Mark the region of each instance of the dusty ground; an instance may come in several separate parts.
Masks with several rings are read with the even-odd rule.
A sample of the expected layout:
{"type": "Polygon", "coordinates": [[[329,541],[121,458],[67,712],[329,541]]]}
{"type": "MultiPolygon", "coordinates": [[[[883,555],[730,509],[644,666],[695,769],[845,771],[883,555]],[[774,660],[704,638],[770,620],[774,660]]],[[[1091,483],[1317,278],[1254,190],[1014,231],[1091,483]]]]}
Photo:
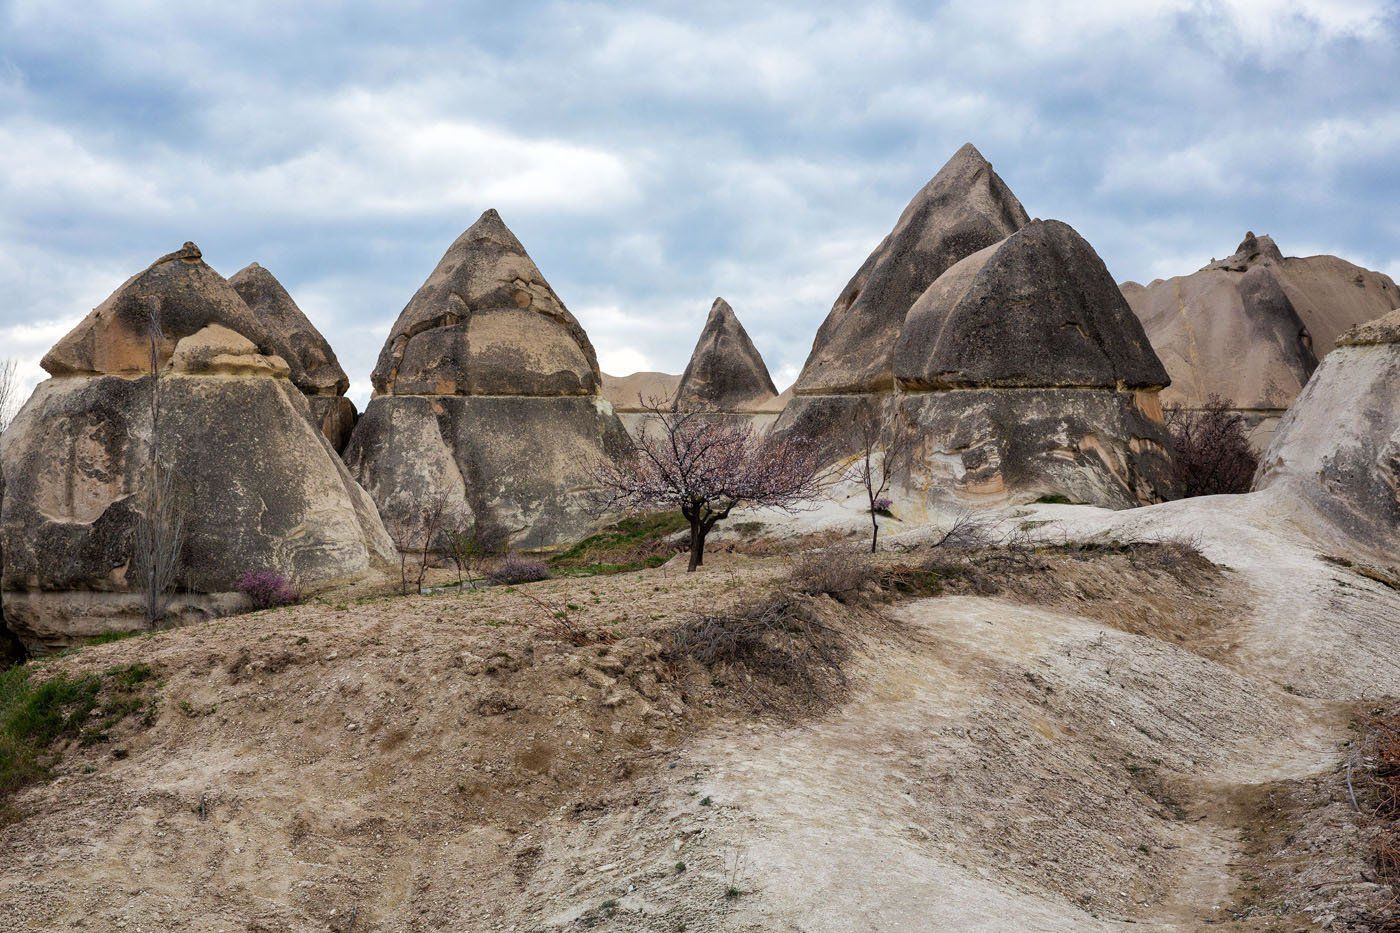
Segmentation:
{"type": "Polygon", "coordinates": [[[107,743],[68,751],[54,781],[26,790],[14,804],[24,818],[0,830],[0,929],[170,930],[705,929],[1094,929],[1132,923],[1158,928],[1373,929],[1386,893],[1368,872],[1364,833],[1346,802],[1343,769],[1357,703],[1400,693],[1400,593],[1319,556],[1242,499],[1180,503],[1122,514],[1044,506],[1010,519],[1049,539],[1191,538],[1215,563],[1173,567],[1117,550],[1055,557],[988,596],[942,595],[854,609],[823,598],[824,611],[850,626],[849,686],[833,708],[756,716],[742,672],[713,674],[660,656],[665,630],[784,578],[787,558],[723,555],[694,577],[661,569],[444,596],[333,601],[84,649],[47,666],[77,672],[144,660],[157,670],[155,721],[123,723],[107,743]]]}

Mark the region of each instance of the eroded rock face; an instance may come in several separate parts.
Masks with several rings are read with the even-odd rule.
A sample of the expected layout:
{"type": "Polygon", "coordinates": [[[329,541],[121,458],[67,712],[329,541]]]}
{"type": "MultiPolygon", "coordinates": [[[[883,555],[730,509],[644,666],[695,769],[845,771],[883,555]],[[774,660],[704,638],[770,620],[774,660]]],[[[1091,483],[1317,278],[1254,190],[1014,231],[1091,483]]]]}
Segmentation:
{"type": "Polygon", "coordinates": [[[1221,398],[1253,426],[1252,438],[1262,450],[1277,424],[1343,330],[1386,313],[1400,301],[1400,289],[1385,275],[1360,268],[1333,256],[1284,257],[1272,238],[1249,232],[1231,256],[1213,262],[1194,273],[1141,285],[1128,281],[1121,289],[1171,376],[1172,386],[1163,392],[1163,402],[1190,408],[1203,407],[1212,395],[1221,398]]]}
{"type": "Polygon", "coordinates": [[[894,229],[876,249],[844,289],[816,335],[812,350],[795,387],[796,395],[856,393],[889,390],[893,386],[893,354],[910,308],[923,292],[953,264],[975,252],[1000,241],[1030,221],[1023,206],[982,155],[970,143],[963,146],[906,207],[894,229]]]}
{"type": "Polygon", "coordinates": [[[1295,517],[1300,527],[1323,540],[1333,553],[1395,570],[1400,564],[1400,394],[1400,314],[1400,310],[1352,329],[1341,337],[1285,415],[1261,461],[1253,487],[1272,497],[1280,510],[1295,517]]]}
{"type": "Polygon", "coordinates": [[[312,426],[305,396],[289,379],[293,370],[285,356],[263,352],[272,339],[224,280],[187,247],[127,282],[45,358],[54,377],[41,384],[0,439],[0,467],[6,482],[0,515],[5,621],[31,651],[54,650],[103,632],[142,628],[142,601],[131,576],[136,528],[148,501],[156,437],[163,470],[173,477],[173,495],[185,531],[172,613],[184,621],[219,613],[241,602],[233,584],[247,570],[281,571],[305,588],[356,577],[393,558],[392,546],[369,497],[359,488],[322,435],[312,426]],[[167,337],[160,345],[159,379],[134,369],[135,348],[148,331],[135,313],[154,307],[167,337]],[[204,325],[181,337],[173,337],[202,320],[204,325]],[[158,399],[158,423],[151,403],[158,399]]]}
{"type": "Polygon", "coordinates": [[[765,363],[729,304],[722,298],[716,298],[688,365],[681,378],[673,404],[677,408],[702,407],[730,413],[751,413],[764,410],[778,395],[765,363]]]}
{"type": "Polygon", "coordinates": [[[493,209],[459,237],[402,313],[381,353],[373,379],[378,393],[359,420],[346,453],[347,464],[372,495],[400,546],[411,547],[424,535],[424,507],[441,507],[443,524],[457,529],[482,520],[507,527],[519,547],[547,546],[574,539],[595,525],[587,502],[592,473],[600,459],[618,454],[628,442],[625,430],[599,391],[602,379],[591,342],[493,209]]]}
{"type": "Polygon", "coordinates": [[[901,392],[895,397],[895,424],[915,437],[910,484],[926,497],[945,492],[968,502],[1024,501],[1047,495],[1114,508],[1132,507],[1174,495],[1167,441],[1157,394],[1168,376],[1097,253],[1070,226],[1057,221],[1033,221],[1008,238],[953,265],[912,307],[895,352],[894,369],[901,392]]]}
{"type": "Polygon", "coordinates": [[[349,380],[330,345],[271,272],[255,262],[242,269],[229,279],[229,283],[269,330],[279,336],[291,355],[289,361],[292,381],[307,395],[313,423],[321,429],[337,452],[343,451],[353,427],[356,413],[353,403],[344,396],[349,387],[349,380]]]}
{"type": "Polygon", "coordinates": [[[910,310],[894,354],[894,373],[904,389],[1091,387],[1096,388],[1160,389],[1169,376],[1149,345],[1142,328],[1092,247],[1067,224],[1055,220],[1031,222],[1013,235],[958,262],[924,292],[910,310]]]}

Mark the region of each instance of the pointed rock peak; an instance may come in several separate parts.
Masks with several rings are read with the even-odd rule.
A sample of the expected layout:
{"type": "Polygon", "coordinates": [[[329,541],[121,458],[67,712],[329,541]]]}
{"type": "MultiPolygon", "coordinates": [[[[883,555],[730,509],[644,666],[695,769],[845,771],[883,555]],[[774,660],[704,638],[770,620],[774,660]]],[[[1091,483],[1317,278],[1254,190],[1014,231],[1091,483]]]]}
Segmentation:
{"type": "Polygon", "coordinates": [[[202,252],[198,246],[191,241],[186,241],[179,250],[165,255],[151,265],[154,266],[173,261],[182,261],[188,263],[194,263],[202,260],[202,252]]]}
{"type": "Polygon", "coordinates": [[[372,379],[379,394],[478,395],[516,395],[539,396],[597,394],[601,378],[591,341],[494,208],[483,213],[448,249],[432,273],[403,310],[380,355],[372,379]]]}
{"type": "Polygon", "coordinates": [[[254,261],[230,278],[229,282],[266,328],[280,339],[293,355],[285,360],[290,368],[292,381],[308,395],[342,395],[348,390],[349,380],[328,342],[301,310],[277,278],[266,268],[254,261]]]}
{"type": "Polygon", "coordinates": [[[909,310],[922,293],[950,267],[967,256],[1008,237],[1031,221],[1022,204],[972,144],[965,144],[911,200],[895,226],[843,290],[814,340],[813,348],[795,388],[797,395],[881,391],[893,387],[892,355],[909,310]]]}
{"type": "Polygon", "coordinates": [[[732,321],[732,325],[741,327],[732,308],[726,300],[717,296],[713,303],[707,318],[707,328],[714,324],[726,324],[732,321]]]}
{"type": "Polygon", "coordinates": [[[675,407],[707,407],[725,411],[757,411],[778,394],[762,358],[731,307],[723,298],[716,298],[676,393],[675,407]]]}
{"type": "Polygon", "coordinates": [[[1247,231],[1234,254],[1224,259],[1213,261],[1204,268],[1236,272],[1242,272],[1254,265],[1263,264],[1281,263],[1284,258],[1272,237],[1265,235],[1257,235],[1252,231],[1247,231]]]}
{"type": "Polygon", "coordinates": [[[40,364],[51,374],[141,373],[149,370],[152,342],[156,344],[160,365],[165,365],[178,342],[215,323],[250,340],[262,354],[290,359],[293,355],[286,341],[265,327],[228,281],[203,262],[199,248],[188,242],[181,249],[161,257],[146,269],[129,279],[52,348],[40,364]]]}

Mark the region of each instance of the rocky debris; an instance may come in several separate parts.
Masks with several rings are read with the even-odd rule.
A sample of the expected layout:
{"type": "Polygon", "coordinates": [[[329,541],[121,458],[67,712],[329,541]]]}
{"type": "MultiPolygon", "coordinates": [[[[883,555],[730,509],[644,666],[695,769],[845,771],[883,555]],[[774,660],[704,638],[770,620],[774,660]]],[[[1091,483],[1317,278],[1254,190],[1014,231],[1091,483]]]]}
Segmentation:
{"type": "Polygon", "coordinates": [[[409,546],[425,532],[425,511],[440,512],[448,528],[484,520],[509,528],[518,547],[546,546],[579,537],[595,523],[588,497],[591,472],[597,462],[626,448],[627,432],[599,391],[602,380],[592,343],[495,210],[489,210],[455,242],[400,315],[382,351],[373,378],[377,394],[357,424],[345,460],[374,499],[400,546],[409,546]]]}
{"type": "Polygon", "coordinates": [[[241,602],[233,584],[245,571],[265,569],[283,572],[303,588],[353,578],[392,558],[392,547],[372,503],[312,425],[305,396],[291,380],[298,369],[284,339],[264,326],[228,283],[202,261],[197,247],[189,244],[126,282],[45,357],[44,366],[55,377],[41,384],[4,434],[0,462],[7,485],[0,517],[5,621],[31,651],[59,649],[101,632],[137,629],[144,625],[141,594],[133,591],[134,542],[153,479],[152,461],[157,448],[184,532],[172,613],[187,620],[223,611],[241,602]],[[160,325],[157,347],[158,380],[149,374],[152,319],[160,325]]]}
{"type": "Polygon", "coordinates": [[[1211,262],[1193,274],[1143,284],[1124,282],[1123,292],[1172,378],[1172,386],[1163,393],[1163,402],[1191,408],[1204,407],[1212,395],[1222,399],[1254,427],[1252,438],[1259,447],[1266,446],[1279,417],[1291,404],[1343,330],[1382,315],[1400,303],[1400,289],[1384,274],[1366,270],[1333,256],[1284,257],[1271,237],[1248,232],[1233,255],[1211,262]]]}
{"type": "Polygon", "coordinates": [[[1400,425],[1400,403],[1394,389],[1400,382],[1400,309],[1377,320],[1363,324],[1342,335],[1283,418],[1261,461],[1253,487],[1267,492],[1277,507],[1296,517],[1302,528],[1345,556],[1392,569],[1400,566],[1400,425]]]}
{"type": "Polygon", "coordinates": [[[1030,500],[1045,494],[1115,508],[1151,503],[1174,495],[1166,435],[1156,394],[1169,380],[1140,326],[1093,248],[1066,223],[1036,220],[1001,242],[962,259],[939,278],[911,308],[894,355],[894,373],[902,393],[894,397],[895,424],[913,434],[914,457],[908,482],[925,499],[946,490],[968,501],[1030,500]]]}
{"type": "Polygon", "coordinates": [[[349,387],[349,380],[329,343],[305,315],[282,285],[267,269],[254,262],[232,276],[228,281],[267,328],[280,336],[291,352],[292,380],[307,396],[313,422],[324,433],[337,451],[343,451],[353,427],[356,414],[354,405],[345,395],[349,387]]]}
{"type": "Polygon", "coordinates": [[[678,387],[674,403],[676,409],[699,407],[734,413],[748,413],[762,410],[779,396],[763,359],[729,304],[722,298],[716,298],[678,387]]]}

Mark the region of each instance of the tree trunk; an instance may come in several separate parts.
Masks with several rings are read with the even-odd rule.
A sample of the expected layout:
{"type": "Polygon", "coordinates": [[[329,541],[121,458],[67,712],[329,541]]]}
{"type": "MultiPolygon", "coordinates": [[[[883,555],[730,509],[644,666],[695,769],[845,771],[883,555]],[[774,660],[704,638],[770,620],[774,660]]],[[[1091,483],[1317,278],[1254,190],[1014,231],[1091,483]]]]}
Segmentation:
{"type": "Polygon", "coordinates": [[[871,552],[874,555],[877,551],[878,530],[879,532],[878,520],[872,507],[871,515],[872,521],[872,529],[871,552]]]}
{"type": "Polygon", "coordinates": [[[688,572],[694,572],[703,562],[704,537],[705,533],[702,529],[701,523],[697,521],[692,521],[690,536],[690,551],[688,572]]]}

